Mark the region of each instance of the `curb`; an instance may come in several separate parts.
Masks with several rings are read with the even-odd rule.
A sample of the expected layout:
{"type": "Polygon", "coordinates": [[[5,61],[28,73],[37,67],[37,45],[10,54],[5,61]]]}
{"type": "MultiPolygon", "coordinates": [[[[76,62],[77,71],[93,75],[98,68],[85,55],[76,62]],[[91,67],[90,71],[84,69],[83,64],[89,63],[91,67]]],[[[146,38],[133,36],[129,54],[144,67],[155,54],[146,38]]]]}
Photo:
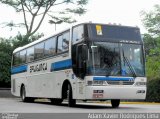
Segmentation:
{"type": "Polygon", "coordinates": [[[0,88],[0,90],[11,90],[11,88],[0,88]]]}

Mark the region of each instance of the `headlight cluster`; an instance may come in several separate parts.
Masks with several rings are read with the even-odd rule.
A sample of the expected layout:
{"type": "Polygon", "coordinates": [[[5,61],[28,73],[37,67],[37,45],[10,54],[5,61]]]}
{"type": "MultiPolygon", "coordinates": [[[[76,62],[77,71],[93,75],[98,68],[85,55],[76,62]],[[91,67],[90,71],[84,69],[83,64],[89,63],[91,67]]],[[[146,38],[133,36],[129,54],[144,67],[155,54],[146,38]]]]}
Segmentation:
{"type": "Polygon", "coordinates": [[[99,85],[108,85],[107,82],[108,81],[104,81],[100,80],[101,81],[96,80],[94,81],[89,81],[87,82],[88,86],[96,85],[94,86],[99,85]]]}

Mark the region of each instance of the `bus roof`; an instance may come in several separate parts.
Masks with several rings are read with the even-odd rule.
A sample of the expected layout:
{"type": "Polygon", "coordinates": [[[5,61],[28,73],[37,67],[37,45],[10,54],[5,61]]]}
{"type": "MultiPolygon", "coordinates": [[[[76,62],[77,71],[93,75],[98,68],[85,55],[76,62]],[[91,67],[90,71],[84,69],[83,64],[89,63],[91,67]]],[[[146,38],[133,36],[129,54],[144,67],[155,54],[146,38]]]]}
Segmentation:
{"type": "Polygon", "coordinates": [[[138,27],[128,26],[121,25],[115,24],[111,24],[97,23],[87,22],[83,22],[81,23],[77,23],[73,25],[69,28],[64,29],[66,30],[61,31],[57,31],[52,35],[44,37],[39,39],[24,46],[16,48],[13,52],[14,53],[15,53],[22,50],[32,46],[36,44],[46,40],[51,37],[55,36],[61,33],[66,31],[75,26],[83,24],[95,24],[104,25],[113,26],[126,27],[131,28],[135,28],[140,29],[138,27]]]}
{"type": "Polygon", "coordinates": [[[16,48],[13,52],[14,53],[15,53],[22,50],[32,46],[36,44],[46,40],[51,37],[55,36],[65,31],[70,29],[75,26],[82,24],[86,24],[90,22],[84,22],[80,23],[77,23],[73,25],[69,28],[63,29],[65,30],[57,31],[52,35],[48,36],[46,36],[30,43],[24,46],[16,48]]]}

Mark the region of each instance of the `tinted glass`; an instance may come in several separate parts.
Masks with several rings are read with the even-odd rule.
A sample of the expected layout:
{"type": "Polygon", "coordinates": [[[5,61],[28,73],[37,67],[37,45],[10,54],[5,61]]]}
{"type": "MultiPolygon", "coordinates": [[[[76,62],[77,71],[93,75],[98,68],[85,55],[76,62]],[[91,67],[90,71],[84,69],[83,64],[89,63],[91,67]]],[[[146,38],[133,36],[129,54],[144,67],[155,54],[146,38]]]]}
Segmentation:
{"type": "Polygon", "coordinates": [[[20,63],[26,63],[26,50],[24,50],[20,52],[20,63]]]}
{"type": "Polygon", "coordinates": [[[30,62],[34,60],[34,47],[31,47],[27,49],[27,62],[30,62]]]}
{"type": "Polygon", "coordinates": [[[62,48],[63,52],[68,50],[69,48],[69,32],[67,32],[63,34],[63,35],[62,48]]]}
{"type": "Polygon", "coordinates": [[[145,75],[144,72],[145,74],[144,69],[144,62],[142,46],[141,45],[129,44],[121,44],[122,50],[122,67],[123,75],[126,76],[124,75],[128,75],[132,76],[134,74],[136,76],[143,76],[145,75]]]}
{"type": "Polygon", "coordinates": [[[74,44],[80,40],[84,37],[84,26],[82,25],[80,25],[73,28],[73,42],[72,40],[73,44],[74,44]]]}
{"type": "Polygon", "coordinates": [[[117,43],[113,43],[99,42],[94,42],[96,43],[92,43],[90,47],[90,57],[91,62],[89,62],[88,67],[88,72],[94,75],[103,75],[107,76],[109,75],[116,76],[121,75],[120,58],[119,47],[117,43]]]}
{"type": "Polygon", "coordinates": [[[19,65],[20,64],[19,53],[20,52],[16,53],[13,55],[13,65],[19,65]]]}
{"type": "Polygon", "coordinates": [[[58,36],[58,42],[57,53],[59,53],[63,52],[62,43],[63,39],[62,35],[60,36],[58,36]]]}
{"type": "Polygon", "coordinates": [[[67,51],[68,51],[69,47],[69,32],[66,32],[62,34],[63,35],[58,36],[58,42],[57,53],[61,53],[67,51]]]}
{"type": "Polygon", "coordinates": [[[56,39],[54,37],[49,39],[45,42],[45,53],[44,51],[45,55],[46,56],[51,56],[55,54],[56,52],[56,39]]]}
{"type": "Polygon", "coordinates": [[[37,44],[35,47],[35,54],[34,52],[35,56],[35,59],[39,59],[43,57],[44,55],[44,43],[39,43],[41,44],[37,44]]]}
{"type": "Polygon", "coordinates": [[[144,59],[142,45],[132,44],[113,43],[101,42],[94,42],[90,44],[90,54],[89,63],[86,64],[88,65],[87,67],[88,73],[94,75],[113,76],[127,76],[131,77],[135,76],[140,77],[145,75],[144,59]]]}

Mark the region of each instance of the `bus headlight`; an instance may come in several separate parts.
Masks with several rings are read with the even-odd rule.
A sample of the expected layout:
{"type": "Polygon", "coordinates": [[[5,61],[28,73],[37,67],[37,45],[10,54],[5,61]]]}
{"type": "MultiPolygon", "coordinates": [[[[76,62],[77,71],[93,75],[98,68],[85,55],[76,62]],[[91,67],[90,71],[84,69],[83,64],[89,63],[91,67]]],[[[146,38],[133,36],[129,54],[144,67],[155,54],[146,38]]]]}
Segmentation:
{"type": "Polygon", "coordinates": [[[146,86],[146,82],[136,82],[135,85],[138,86],[146,86]]]}
{"type": "Polygon", "coordinates": [[[89,81],[87,82],[88,86],[94,86],[107,85],[107,82],[105,81],[100,81],[96,80],[94,81],[89,81]]]}
{"type": "Polygon", "coordinates": [[[88,81],[87,84],[88,86],[92,86],[92,81],[88,81]]]}

